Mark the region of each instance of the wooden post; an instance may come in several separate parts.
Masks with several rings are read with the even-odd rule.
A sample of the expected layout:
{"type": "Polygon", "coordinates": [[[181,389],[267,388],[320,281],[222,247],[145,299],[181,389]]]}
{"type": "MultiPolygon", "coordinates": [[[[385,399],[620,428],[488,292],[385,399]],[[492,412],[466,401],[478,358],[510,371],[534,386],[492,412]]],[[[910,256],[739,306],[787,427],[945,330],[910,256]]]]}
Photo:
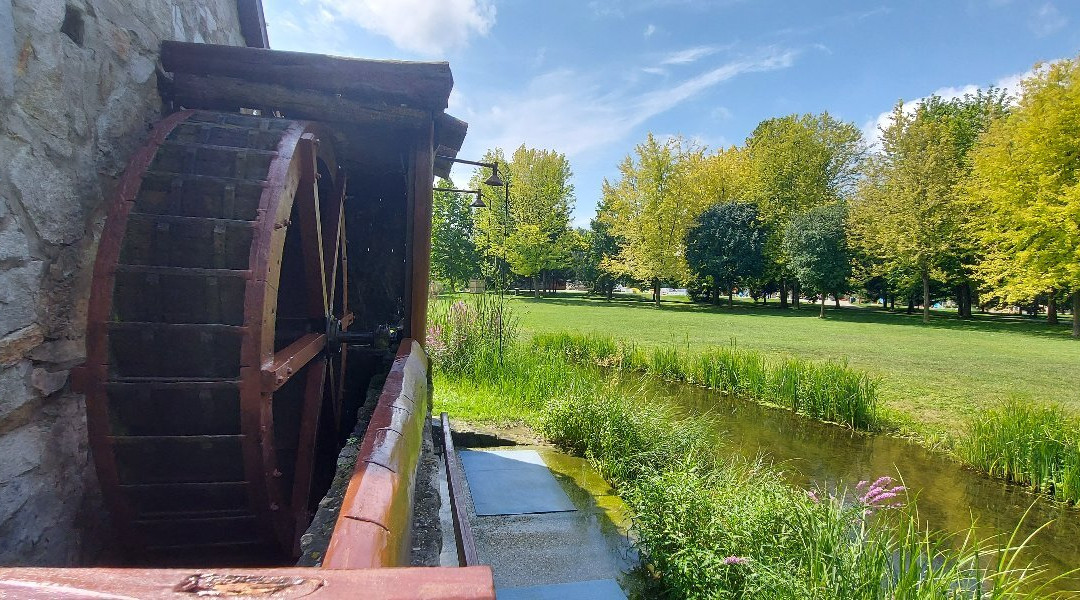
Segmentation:
{"type": "Polygon", "coordinates": [[[429,289],[430,263],[434,166],[434,156],[433,149],[434,137],[433,122],[430,122],[418,138],[413,154],[413,169],[412,228],[411,271],[409,275],[411,283],[410,324],[409,336],[423,345],[426,341],[426,321],[429,289]]]}

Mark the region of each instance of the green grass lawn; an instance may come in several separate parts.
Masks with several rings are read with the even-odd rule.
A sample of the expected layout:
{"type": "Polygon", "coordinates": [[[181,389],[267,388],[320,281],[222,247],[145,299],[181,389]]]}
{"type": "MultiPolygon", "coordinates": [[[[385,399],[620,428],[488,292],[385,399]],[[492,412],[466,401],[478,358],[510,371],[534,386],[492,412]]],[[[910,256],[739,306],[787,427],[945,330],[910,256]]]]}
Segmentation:
{"type": "Polygon", "coordinates": [[[886,406],[911,419],[913,428],[952,434],[972,415],[1009,397],[1059,403],[1080,415],[1080,342],[1070,338],[1068,324],[1052,327],[1040,321],[1017,316],[979,315],[967,322],[946,311],[934,312],[930,325],[923,325],[920,314],[887,313],[876,307],[828,307],[827,319],[818,319],[818,307],[804,304],[801,310],[780,310],[774,300],[768,307],[737,301],[733,308],[698,305],[679,299],[666,300],[661,310],[638,296],[621,296],[610,302],[565,292],[548,298],[514,297],[510,303],[519,319],[523,334],[567,330],[630,339],[643,346],[674,344],[696,348],[735,343],[742,347],[823,360],[842,360],[879,378],[886,406]]]}

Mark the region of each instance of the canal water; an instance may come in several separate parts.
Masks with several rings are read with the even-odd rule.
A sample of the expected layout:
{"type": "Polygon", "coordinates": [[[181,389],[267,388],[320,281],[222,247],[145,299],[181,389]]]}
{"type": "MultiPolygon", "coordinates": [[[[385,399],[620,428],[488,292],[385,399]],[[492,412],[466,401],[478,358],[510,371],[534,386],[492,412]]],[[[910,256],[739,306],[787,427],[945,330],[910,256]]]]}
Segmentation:
{"type": "MultiPolygon", "coordinates": [[[[809,489],[832,490],[840,486],[851,490],[860,480],[873,480],[884,475],[901,478],[916,499],[920,516],[932,529],[950,532],[965,532],[974,521],[980,538],[1003,547],[1027,510],[1032,508],[1021,528],[1017,543],[1046,522],[1053,522],[1030,542],[1033,552],[1023,555],[1045,565],[1054,575],[1080,567],[1080,510],[1036,496],[1023,488],[1007,484],[968,469],[955,460],[899,438],[861,433],[694,386],[666,383],[648,379],[623,380],[623,385],[641,387],[651,402],[660,401],[687,413],[707,415],[723,433],[728,451],[751,458],[764,455],[780,466],[793,484],[809,489]]],[[[1074,590],[1080,588],[1080,580],[1074,579],[1064,587],[1074,590]]]]}

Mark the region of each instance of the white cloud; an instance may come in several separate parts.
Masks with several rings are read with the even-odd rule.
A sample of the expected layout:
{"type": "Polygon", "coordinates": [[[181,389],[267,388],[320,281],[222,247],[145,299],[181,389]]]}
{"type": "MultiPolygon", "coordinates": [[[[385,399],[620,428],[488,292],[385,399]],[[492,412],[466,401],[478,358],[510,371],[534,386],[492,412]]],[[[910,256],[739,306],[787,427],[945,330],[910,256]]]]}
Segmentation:
{"type": "Polygon", "coordinates": [[[656,31],[656,26],[650,23],[646,28],[644,32],[644,38],[650,38],[656,31]]]}
{"type": "Polygon", "coordinates": [[[712,119],[718,121],[727,120],[733,117],[733,113],[729,109],[723,106],[717,106],[711,111],[710,115],[712,119]]]}
{"type": "MultiPolygon", "coordinates": [[[[910,114],[914,112],[919,104],[930,96],[935,95],[945,100],[961,98],[966,95],[974,95],[981,87],[974,84],[969,84],[958,87],[954,86],[941,87],[926,96],[904,101],[904,112],[910,114]]],[[[880,137],[881,129],[889,125],[892,119],[893,109],[881,113],[874,118],[864,123],[862,130],[865,138],[873,149],[880,148],[880,137]]],[[[993,82],[993,86],[1002,90],[1010,96],[1018,96],[1021,92],[1021,81],[1033,75],[1033,69],[1004,76],[993,82]]]]}
{"type": "Polygon", "coordinates": [[[396,0],[388,2],[381,0],[317,0],[320,9],[333,18],[351,22],[371,32],[388,38],[399,48],[428,56],[442,56],[453,50],[465,47],[472,36],[487,34],[495,23],[496,11],[492,0],[396,0]]]}
{"type": "Polygon", "coordinates": [[[540,47],[537,51],[533,61],[533,69],[539,69],[545,62],[547,49],[545,45],[544,47],[540,47]]]}
{"type": "Polygon", "coordinates": [[[1053,34],[1066,26],[1068,22],[1068,18],[1060,12],[1053,3],[1047,2],[1038,8],[1028,24],[1037,37],[1044,37],[1053,34]]]}
{"type": "Polygon", "coordinates": [[[665,65],[676,65],[689,64],[695,62],[700,59],[715,53],[721,49],[719,47],[711,46],[698,46],[678,51],[672,52],[661,59],[660,64],[665,65]]]}
{"type": "Polygon", "coordinates": [[[792,66],[796,56],[795,51],[769,48],[754,56],[734,60],[681,81],[660,80],[645,90],[636,85],[614,90],[593,73],[581,73],[567,69],[555,70],[536,77],[523,89],[502,96],[486,109],[467,111],[459,116],[470,122],[470,134],[466,141],[465,153],[480,154],[485,148],[498,147],[511,150],[524,143],[531,147],[554,148],[572,157],[601,148],[623,139],[651,118],[672,109],[712,87],[744,74],[777,70],[792,66]]]}

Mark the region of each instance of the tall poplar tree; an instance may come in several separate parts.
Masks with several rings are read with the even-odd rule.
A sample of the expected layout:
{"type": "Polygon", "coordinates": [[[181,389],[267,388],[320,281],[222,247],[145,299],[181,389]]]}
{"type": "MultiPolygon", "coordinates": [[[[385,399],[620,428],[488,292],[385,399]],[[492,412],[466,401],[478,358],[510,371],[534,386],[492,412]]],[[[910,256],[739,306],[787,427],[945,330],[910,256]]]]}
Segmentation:
{"type": "Polygon", "coordinates": [[[1037,66],[1034,76],[1022,82],[1021,101],[1007,117],[993,124],[974,149],[971,180],[968,189],[972,205],[981,213],[974,232],[985,247],[985,255],[977,270],[991,288],[1008,300],[1023,301],[1052,290],[1065,290],[1072,296],[1073,336],[1080,339],[1080,153],[1076,150],[1080,135],[1080,58],[1037,66]]]}
{"type": "Polygon", "coordinates": [[[651,284],[655,306],[660,307],[660,290],[662,283],[684,281],[688,273],[686,264],[684,242],[687,231],[704,207],[705,200],[688,185],[690,174],[703,158],[703,151],[690,146],[680,138],[672,138],[662,142],[650,133],[644,142],[636,146],[632,156],[627,156],[619,166],[620,179],[613,183],[605,180],[603,186],[603,200],[608,210],[600,218],[611,226],[611,233],[621,241],[620,252],[605,263],[605,268],[651,284]]]}
{"type": "Polygon", "coordinates": [[[923,301],[923,322],[929,322],[930,279],[941,276],[943,264],[961,238],[963,219],[962,208],[956,197],[956,185],[962,173],[956,154],[956,141],[948,123],[934,117],[923,104],[907,112],[901,102],[894,109],[891,122],[882,132],[883,152],[869,161],[852,216],[856,235],[863,247],[879,258],[882,272],[915,272],[921,282],[923,301]]]}

